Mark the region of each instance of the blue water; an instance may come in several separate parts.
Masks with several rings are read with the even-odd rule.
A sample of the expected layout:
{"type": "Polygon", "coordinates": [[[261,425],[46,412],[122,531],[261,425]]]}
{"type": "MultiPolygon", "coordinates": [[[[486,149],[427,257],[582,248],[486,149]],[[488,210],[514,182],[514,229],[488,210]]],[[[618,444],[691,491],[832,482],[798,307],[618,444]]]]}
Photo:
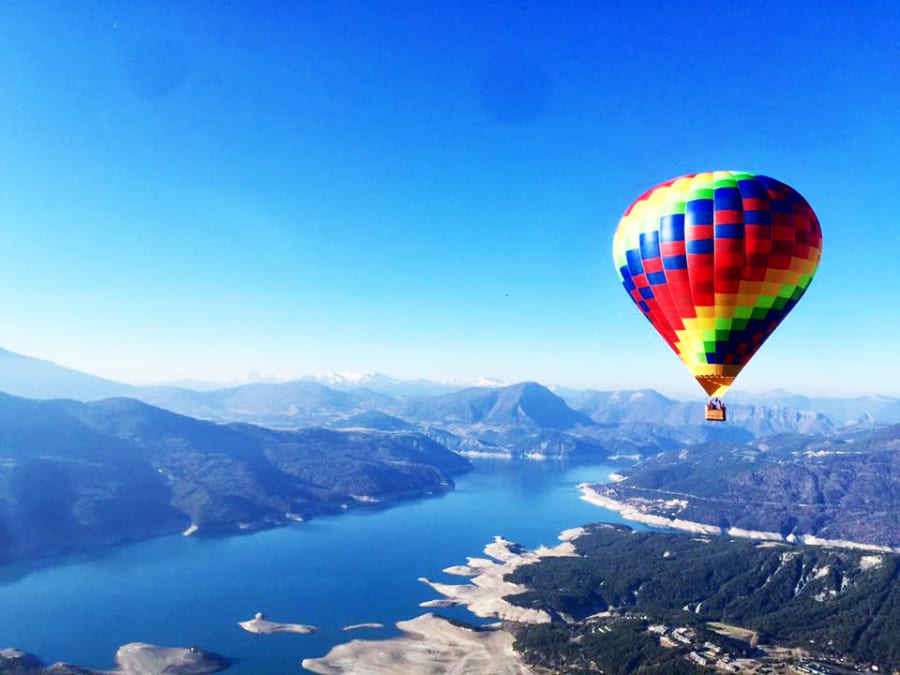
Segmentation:
{"type": "MultiPolygon", "coordinates": [[[[173,536],[118,548],[92,558],[69,559],[15,578],[8,568],[0,581],[0,647],[13,646],[36,654],[48,662],[61,660],[94,668],[111,668],[117,646],[134,640],[169,646],[198,645],[239,661],[229,672],[265,674],[299,672],[301,658],[324,655],[332,645],[357,638],[388,637],[397,633],[393,623],[423,613],[418,603],[438,596],[416,578],[448,579],[440,570],[479,554],[497,533],[529,547],[557,543],[556,536],[563,529],[601,520],[621,522],[617,514],[583,503],[575,487],[578,482],[604,480],[614,466],[569,467],[554,463],[478,462],[476,470],[457,479],[457,489],[445,496],[402,503],[389,509],[352,512],[249,535],[215,539],[173,536]],[[317,625],[318,632],[307,635],[254,635],[239,629],[236,622],[250,618],[259,610],[274,620],[317,625]],[[366,622],[384,622],[386,629],[343,632],[342,626],[366,622]]],[[[463,608],[437,610],[443,615],[473,620],[463,608]]]]}

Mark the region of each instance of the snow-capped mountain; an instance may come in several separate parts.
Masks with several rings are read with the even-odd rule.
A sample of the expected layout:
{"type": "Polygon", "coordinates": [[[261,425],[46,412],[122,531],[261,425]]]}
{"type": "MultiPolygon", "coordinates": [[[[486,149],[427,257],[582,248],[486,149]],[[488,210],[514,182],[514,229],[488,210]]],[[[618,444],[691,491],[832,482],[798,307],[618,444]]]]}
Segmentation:
{"type": "Polygon", "coordinates": [[[357,373],[330,371],[320,371],[299,379],[313,381],[334,388],[345,387],[368,386],[374,383],[380,383],[393,384],[400,381],[378,372],[357,373]]]}
{"type": "Polygon", "coordinates": [[[508,383],[500,379],[486,376],[481,376],[476,378],[467,380],[456,378],[444,378],[439,381],[440,384],[455,388],[484,387],[498,388],[508,386],[508,383]]]}
{"type": "Polygon", "coordinates": [[[494,388],[506,386],[500,379],[488,377],[480,377],[473,379],[445,378],[438,381],[424,379],[402,380],[378,372],[356,373],[329,371],[322,371],[299,379],[306,381],[313,381],[337,390],[348,390],[362,387],[377,392],[400,398],[412,398],[439,395],[474,387],[489,387],[494,388]]]}

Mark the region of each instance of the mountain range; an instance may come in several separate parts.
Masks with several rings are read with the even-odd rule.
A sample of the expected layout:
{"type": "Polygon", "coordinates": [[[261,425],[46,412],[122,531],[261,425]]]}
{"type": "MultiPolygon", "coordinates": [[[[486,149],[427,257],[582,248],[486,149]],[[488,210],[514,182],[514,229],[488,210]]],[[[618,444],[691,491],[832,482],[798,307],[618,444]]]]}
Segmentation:
{"type": "Polygon", "coordinates": [[[755,440],[745,444],[701,443],[675,450],[662,452],[620,472],[625,475],[617,482],[591,488],[604,497],[628,505],[646,517],[662,518],[730,530],[764,533],[790,541],[810,537],[894,547],[900,546],[900,424],[873,428],[849,428],[827,434],[782,434],[755,440]]]}
{"type": "Polygon", "coordinates": [[[425,436],[409,432],[339,431],[320,429],[277,431],[246,424],[221,425],[184,416],[130,399],[116,398],[87,403],[64,400],[38,401],[0,394],[0,561],[69,552],[185,530],[207,532],[247,531],[363,504],[443,492],[453,487],[452,475],[471,468],[468,461],[425,436]]]}
{"type": "Polygon", "coordinates": [[[740,443],[776,433],[826,433],[849,425],[865,427],[900,422],[900,400],[888,397],[830,398],[817,399],[777,392],[754,398],[733,397],[727,425],[705,423],[701,403],[672,400],[652,390],[630,391],[582,391],[558,388],[554,392],[536,382],[472,387],[421,380],[406,382],[381,374],[352,375],[328,373],[286,382],[262,382],[209,390],[167,386],[135,386],[114,382],[7,351],[0,351],[0,391],[33,398],[70,398],[87,402],[111,396],[125,396],[190,417],[223,423],[240,422],[281,429],[362,427],[380,431],[414,430],[455,451],[469,455],[580,460],[601,460],[611,456],[644,457],[683,445],[713,441],[740,443]]]}
{"type": "Polygon", "coordinates": [[[723,537],[694,537],[656,532],[636,532],[620,526],[598,524],[586,527],[574,544],[577,555],[550,557],[517,568],[504,579],[527,591],[506,597],[514,605],[544,612],[553,619],[548,623],[512,625],[517,637],[514,646],[538,672],[583,673],[830,673],[897,672],[900,658],[896,629],[900,621],[900,556],[811,546],[794,546],[723,537]]]}
{"type": "MultiPolygon", "coordinates": [[[[18,396],[40,399],[63,398],[86,401],[124,395],[199,417],[257,420],[265,416],[296,426],[329,421],[329,417],[345,417],[354,410],[384,408],[417,416],[439,418],[440,398],[469,389],[468,397],[490,397],[489,392],[507,388],[502,382],[483,377],[473,383],[423,380],[401,380],[379,373],[355,374],[325,372],[286,382],[261,382],[221,388],[209,383],[193,386],[137,386],[102,378],[0,348],[0,391],[18,396]],[[434,403],[422,404],[428,398],[435,398],[434,403]]],[[[809,397],[779,390],[760,394],[730,393],[730,418],[739,426],[747,426],[756,435],[788,430],[813,432],[849,424],[891,424],[900,422],[900,398],[886,396],[834,397],[809,397]],[[775,410],[787,411],[780,420],[766,419],[780,416],[763,414],[775,410]]],[[[651,421],[669,424],[702,423],[702,411],[695,401],[676,401],[651,390],[599,391],[551,387],[551,391],[574,410],[602,424],[651,421]]]]}
{"type": "Polygon", "coordinates": [[[472,387],[502,387],[506,384],[494,378],[481,377],[466,381],[462,380],[444,380],[437,382],[425,379],[402,380],[377,372],[363,373],[342,373],[328,371],[298,378],[304,381],[313,381],[335,389],[350,389],[362,387],[400,399],[438,395],[472,387]]]}
{"type": "MultiPolygon", "coordinates": [[[[344,378],[338,389],[310,379],[276,383],[257,383],[205,391],[174,387],[137,387],[106,380],[7,351],[0,351],[0,388],[17,395],[0,394],[0,558],[29,557],[187,529],[214,532],[253,529],[359,504],[441,492],[452,487],[452,475],[469,467],[466,456],[579,461],[644,460],[619,489],[707,490],[713,500],[731,499],[732,506],[707,513],[698,501],[684,517],[726,520],[738,527],[801,528],[804,532],[872,541],[875,536],[823,507],[807,519],[779,521],[771,508],[746,508],[742,495],[767,505],[796,492],[804,503],[825,504],[830,499],[875,500],[887,514],[895,512],[887,492],[876,489],[896,471],[890,454],[870,454],[852,466],[844,446],[883,432],[898,413],[897,398],[820,399],[832,416],[812,409],[820,401],[778,392],[765,397],[765,404],[730,404],[728,424],[704,423],[702,404],[672,400],[652,390],[611,392],[556,390],[531,382],[400,396],[372,389],[399,386],[387,376],[344,378]],[[823,453],[801,464],[792,453],[821,444],[823,453]],[[818,489],[801,488],[810,480],[818,489]]],[[[883,523],[893,542],[896,522],[883,523]]]]}
{"type": "Polygon", "coordinates": [[[0,391],[18,396],[40,399],[55,398],[66,398],[85,401],[112,397],[133,395],[137,387],[99,377],[61,366],[45,360],[23,355],[0,348],[0,391]]]}

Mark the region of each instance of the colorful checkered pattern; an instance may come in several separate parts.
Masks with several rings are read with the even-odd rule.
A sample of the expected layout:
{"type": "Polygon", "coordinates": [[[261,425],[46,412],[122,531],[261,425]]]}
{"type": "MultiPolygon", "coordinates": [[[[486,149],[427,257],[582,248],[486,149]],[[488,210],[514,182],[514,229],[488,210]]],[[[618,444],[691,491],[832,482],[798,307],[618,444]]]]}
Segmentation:
{"type": "Polygon", "coordinates": [[[822,251],[822,233],[817,217],[798,191],[770,177],[739,172],[718,171],[687,175],[661,184],[640,196],[627,210],[616,229],[613,245],[614,262],[629,296],[691,371],[709,396],[722,396],[745,365],[803,295],[816,271],[822,251]]]}

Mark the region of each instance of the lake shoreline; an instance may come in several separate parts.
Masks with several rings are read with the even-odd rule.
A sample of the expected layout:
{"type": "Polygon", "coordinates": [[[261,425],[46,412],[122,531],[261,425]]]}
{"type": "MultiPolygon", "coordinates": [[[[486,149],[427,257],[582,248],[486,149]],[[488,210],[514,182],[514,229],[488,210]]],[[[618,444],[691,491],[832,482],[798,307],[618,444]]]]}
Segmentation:
{"type": "Polygon", "coordinates": [[[448,672],[456,672],[457,665],[464,661],[470,672],[489,672],[501,675],[533,675],[533,671],[513,648],[515,637],[502,623],[547,623],[552,619],[546,612],[512,605],[506,597],[527,591],[526,587],[505,581],[505,577],[519,566],[537,563],[549,557],[569,557],[577,555],[573,542],[586,531],[579,527],[562,531],[557,538],[562,542],[554,547],[541,546],[532,551],[499,536],[483,548],[486,557],[468,557],[466,564],[444,568],[444,573],[470,579],[466,584],[452,584],[435,582],[423,577],[418,579],[443,596],[443,600],[422,602],[421,606],[464,606],[477,617],[501,619],[500,623],[477,627],[462,625],[431,613],[395,623],[403,635],[385,640],[356,640],[334,646],[324,657],[303,659],[303,668],[320,675],[338,675],[351,667],[375,675],[390,675],[401,670],[410,675],[425,675],[445,667],[448,672]]]}
{"type": "Polygon", "coordinates": [[[441,498],[455,491],[456,487],[453,478],[471,473],[475,467],[451,474],[451,482],[437,490],[410,490],[394,492],[378,497],[362,495],[353,495],[345,501],[334,503],[324,503],[321,508],[303,514],[287,513],[282,517],[267,517],[254,521],[238,521],[212,526],[193,523],[179,524],[166,531],[154,530],[115,540],[91,543],[27,555],[0,558],[0,584],[12,583],[37,571],[73,562],[98,560],[121,548],[175,536],[198,539],[227,539],[231,537],[252,535],[270,530],[300,525],[315,520],[353,514],[374,513],[432,498],[441,498]]]}
{"type": "MultiPolygon", "coordinates": [[[[87,554],[77,553],[46,560],[40,570],[20,566],[6,574],[26,578],[0,585],[0,602],[16,609],[0,620],[6,644],[57,661],[81,664],[98,671],[114,669],[113,656],[120,645],[135,639],[155,644],[196,645],[236,659],[231,671],[259,675],[276,675],[296,668],[302,658],[325,655],[334,645],[356,638],[397,636],[396,622],[427,612],[417,605],[437,595],[415,579],[424,574],[434,580],[454,582],[440,573],[450,562],[465,562],[467,555],[480,552],[499,531],[533,549],[572,524],[592,521],[595,508],[577,499],[576,484],[605,476],[617,466],[497,461],[477,461],[474,470],[454,479],[456,489],[435,499],[418,498],[397,503],[398,508],[364,504],[289,527],[271,527],[248,536],[183,536],[179,533],[87,554]],[[317,625],[319,631],[303,635],[253,635],[236,624],[261,608],[275,620],[317,625]],[[343,627],[383,622],[385,633],[347,633],[343,627]],[[62,634],[45,620],[51,611],[69,626],[62,634]],[[385,582],[373,588],[362,578],[375,573],[385,582]],[[364,592],[370,600],[361,608],[354,602],[364,592]],[[114,605],[122,619],[102,610],[114,605]]],[[[457,605],[444,614],[465,621],[470,614],[457,605]]]]}
{"type": "Polygon", "coordinates": [[[877,553],[900,553],[900,546],[895,547],[843,540],[832,540],[820,538],[813,535],[791,535],[784,536],[777,532],[750,530],[734,527],[726,528],[688,520],[664,516],[648,512],[656,503],[647,500],[631,501],[617,499],[600,492],[602,485],[582,482],[578,487],[583,501],[606,510],[618,513],[623,519],[656,528],[671,529],[704,536],[724,536],[791,545],[805,545],[838,548],[877,553]]]}

